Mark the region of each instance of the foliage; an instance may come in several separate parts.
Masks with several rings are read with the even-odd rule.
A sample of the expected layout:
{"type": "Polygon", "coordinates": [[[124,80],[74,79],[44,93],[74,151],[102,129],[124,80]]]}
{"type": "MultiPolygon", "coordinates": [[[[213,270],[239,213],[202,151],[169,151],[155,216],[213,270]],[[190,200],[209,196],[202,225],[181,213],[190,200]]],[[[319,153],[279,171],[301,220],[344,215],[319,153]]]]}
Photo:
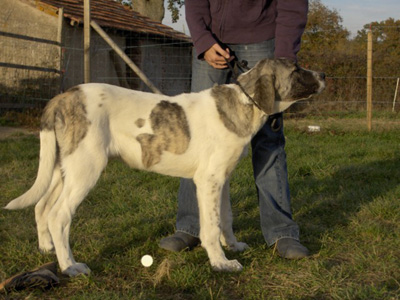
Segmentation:
{"type": "MultiPolygon", "coordinates": [[[[393,99],[395,83],[395,77],[400,77],[399,69],[400,59],[400,20],[389,19],[382,22],[373,22],[364,26],[363,30],[359,31],[356,37],[351,38],[348,30],[343,27],[341,15],[334,9],[329,9],[319,0],[311,0],[308,23],[302,41],[302,48],[298,55],[300,64],[313,69],[323,70],[327,74],[328,86],[322,97],[330,102],[341,103],[340,108],[345,110],[352,109],[362,109],[366,98],[367,40],[367,31],[371,25],[374,39],[373,46],[373,74],[375,78],[373,88],[374,109],[387,108],[393,99]]],[[[325,109],[330,109],[333,105],[329,104],[325,109]]],[[[338,104],[335,109],[339,109],[338,104]]]]}
{"type": "Polygon", "coordinates": [[[184,4],[184,0],[168,0],[168,10],[172,11],[171,12],[172,20],[173,22],[177,22],[178,21],[180,16],[179,12],[182,7],[184,4]]]}
{"type": "MultiPolygon", "coordinates": [[[[29,290],[3,295],[8,299],[229,299],[397,299],[400,291],[400,189],[398,182],[400,167],[398,140],[400,125],[396,120],[376,117],[373,132],[367,133],[364,120],[353,115],[336,121],[329,117],[287,121],[285,127],[287,139],[286,148],[294,218],[300,224],[302,241],[311,251],[312,257],[298,261],[282,260],[264,242],[260,228],[256,189],[252,177],[250,156],[241,161],[231,180],[231,193],[234,217],[234,229],[239,239],[248,243],[251,248],[243,253],[226,252],[229,259],[238,259],[244,266],[243,272],[227,274],[211,271],[205,251],[200,246],[191,252],[173,253],[160,249],[157,244],[161,238],[173,232],[177,208],[176,195],[179,183],[178,179],[132,170],[117,160],[111,161],[96,186],[78,209],[71,228],[72,248],[77,259],[88,263],[93,274],[70,279],[62,276],[60,286],[46,291],[29,290]],[[150,254],[156,259],[150,268],[141,267],[140,258],[145,254],[150,254]],[[308,133],[306,127],[311,124],[321,126],[321,133],[308,133]]],[[[0,210],[0,281],[22,271],[31,269],[55,259],[55,255],[38,253],[33,207],[18,211],[0,210]]],[[[0,207],[30,187],[37,171],[39,140],[32,136],[17,136],[0,142],[0,207]]]]}
{"type": "Polygon", "coordinates": [[[366,45],[364,41],[367,40],[367,33],[370,29],[372,31],[373,41],[374,69],[375,76],[394,76],[399,75],[400,53],[400,20],[394,20],[392,17],[382,22],[374,22],[365,25],[363,29],[359,31],[354,41],[359,47],[366,51],[366,45]]]}
{"type": "Polygon", "coordinates": [[[311,51],[316,48],[321,49],[330,49],[331,51],[339,47],[342,43],[346,41],[349,36],[349,31],[342,26],[342,18],[335,9],[330,9],[323,5],[320,0],[315,0],[311,1],[310,0],[308,22],[302,40],[302,47],[306,52],[311,51]]]}
{"type": "Polygon", "coordinates": [[[346,52],[348,41],[349,31],[342,26],[342,18],[336,10],[327,7],[318,0],[310,1],[308,20],[306,28],[302,38],[302,47],[298,58],[304,63],[309,65],[312,61],[314,67],[318,67],[323,64],[325,72],[328,72],[330,62],[333,66],[335,63],[335,57],[331,57],[333,53],[337,53],[342,54],[346,52]]]}

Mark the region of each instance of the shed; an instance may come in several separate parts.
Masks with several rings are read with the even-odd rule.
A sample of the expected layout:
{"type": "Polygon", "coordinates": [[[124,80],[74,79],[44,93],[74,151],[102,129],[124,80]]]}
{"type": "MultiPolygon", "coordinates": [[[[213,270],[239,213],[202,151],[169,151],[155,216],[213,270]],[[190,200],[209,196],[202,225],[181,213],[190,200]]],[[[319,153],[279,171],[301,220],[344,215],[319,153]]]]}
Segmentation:
{"type": "MultiPolygon", "coordinates": [[[[2,8],[0,12],[0,48],[4,50],[0,52],[0,103],[26,103],[26,98],[30,104],[49,99],[60,92],[83,82],[83,0],[2,0],[2,8]],[[58,15],[59,7],[63,7],[62,40],[61,46],[56,40],[60,28],[58,15]]],[[[169,96],[190,91],[191,63],[191,52],[192,46],[190,37],[167,26],[141,15],[130,8],[112,0],[91,0],[91,18],[99,24],[118,45],[146,75],[160,91],[169,96]]],[[[92,29],[91,50],[91,81],[107,83],[140,90],[149,90],[141,81],[96,32],[92,29]]]]}

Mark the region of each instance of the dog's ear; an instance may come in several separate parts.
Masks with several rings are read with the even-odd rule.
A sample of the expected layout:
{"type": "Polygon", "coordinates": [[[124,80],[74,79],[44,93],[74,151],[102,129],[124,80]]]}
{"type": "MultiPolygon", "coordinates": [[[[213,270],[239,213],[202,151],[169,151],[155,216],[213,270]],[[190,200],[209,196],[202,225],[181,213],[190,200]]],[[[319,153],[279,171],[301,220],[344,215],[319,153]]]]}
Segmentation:
{"type": "Polygon", "coordinates": [[[275,94],[275,80],[274,76],[270,75],[265,75],[256,80],[254,92],[255,91],[253,99],[262,110],[268,115],[274,114],[275,94]]]}

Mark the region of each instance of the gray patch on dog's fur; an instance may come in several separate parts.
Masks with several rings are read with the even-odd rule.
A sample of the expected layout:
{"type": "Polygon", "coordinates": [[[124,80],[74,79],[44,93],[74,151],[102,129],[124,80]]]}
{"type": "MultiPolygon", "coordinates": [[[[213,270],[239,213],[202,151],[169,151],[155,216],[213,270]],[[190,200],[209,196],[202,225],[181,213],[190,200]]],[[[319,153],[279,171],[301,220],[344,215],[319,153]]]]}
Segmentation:
{"type": "Polygon", "coordinates": [[[300,69],[299,71],[292,75],[292,84],[290,92],[291,95],[290,95],[293,99],[297,99],[307,97],[312,94],[316,92],[318,90],[319,86],[318,80],[316,78],[310,71],[305,71],[307,70],[300,69]]]}
{"type": "Polygon", "coordinates": [[[274,82],[275,80],[274,76],[264,75],[259,78],[255,83],[255,90],[253,99],[262,110],[265,114],[270,115],[273,113],[274,106],[276,98],[274,82]]]}
{"type": "Polygon", "coordinates": [[[237,99],[239,95],[236,90],[226,86],[220,85],[212,88],[211,94],[214,98],[220,118],[223,123],[228,130],[236,134],[240,137],[244,137],[249,135],[252,133],[253,129],[251,125],[254,117],[254,113],[253,106],[242,103],[237,99]]]}
{"type": "Polygon", "coordinates": [[[41,119],[41,130],[55,130],[57,141],[62,157],[69,155],[74,152],[87,133],[90,122],[87,118],[87,115],[84,96],[79,87],[74,87],[66,92],[53,98],[47,105],[41,119]]]}
{"type": "Polygon", "coordinates": [[[135,121],[135,124],[138,128],[142,128],[145,124],[145,120],[140,118],[135,121]]]}
{"type": "Polygon", "coordinates": [[[188,122],[184,110],[180,105],[164,100],[157,104],[152,111],[150,115],[150,123],[154,134],[140,134],[137,138],[142,148],[142,160],[145,167],[150,167],[160,162],[163,151],[167,151],[176,154],[182,154],[187,150],[190,140],[190,132],[188,122]]]}
{"type": "Polygon", "coordinates": [[[240,75],[238,78],[238,80],[248,94],[254,94],[256,86],[255,85],[256,82],[261,76],[266,75],[270,75],[272,76],[274,71],[272,66],[273,62],[274,61],[268,60],[262,60],[257,63],[251,70],[245,73],[240,75]]]}

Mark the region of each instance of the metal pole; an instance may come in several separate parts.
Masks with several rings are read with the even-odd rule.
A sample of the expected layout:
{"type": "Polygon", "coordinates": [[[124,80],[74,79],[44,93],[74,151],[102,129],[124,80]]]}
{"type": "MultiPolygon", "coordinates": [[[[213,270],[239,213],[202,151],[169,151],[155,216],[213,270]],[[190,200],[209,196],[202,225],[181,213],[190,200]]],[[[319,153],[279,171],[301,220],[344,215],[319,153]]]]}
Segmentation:
{"type": "Polygon", "coordinates": [[[138,76],[152,91],[154,93],[158,94],[162,94],[153,84],[146,76],[132,61],[118,46],[107,34],[95,21],[91,21],[91,25],[96,31],[111,47],[125,62],[138,76]]]}
{"type": "Polygon", "coordinates": [[[367,58],[367,123],[368,131],[371,131],[372,127],[372,44],[373,46],[372,39],[372,32],[371,28],[368,32],[368,37],[367,58]]]}
{"type": "Polygon", "coordinates": [[[397,78],[397,82],[396,86],[395,93],[393,101],[392,113],[393,112],[395,111],[395,104],[397,96],[398,89],[399,85],[400,78],[397,78]]]}
{"type": "Polygon", "coordinates": [[[89,84],[90,80],[90,27],[90,0],[84,0],[84,82],[89,84]]]}

